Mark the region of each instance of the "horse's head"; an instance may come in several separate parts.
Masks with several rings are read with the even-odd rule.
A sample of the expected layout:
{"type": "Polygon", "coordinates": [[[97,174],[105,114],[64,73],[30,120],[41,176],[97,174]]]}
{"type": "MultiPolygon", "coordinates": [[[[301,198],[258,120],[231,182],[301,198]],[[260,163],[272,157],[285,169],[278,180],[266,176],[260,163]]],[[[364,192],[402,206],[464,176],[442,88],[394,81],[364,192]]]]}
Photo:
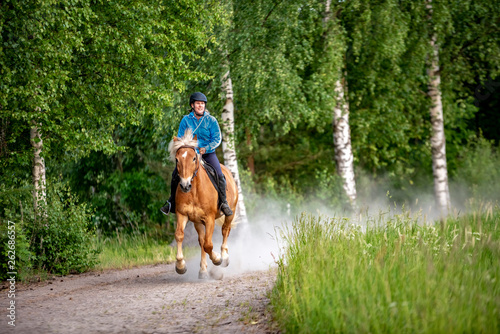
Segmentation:
{"type": "Polygon", "coordinates": [[[192,180],[196,175],[198,171],[200,163],[200,160],[196,151],[196,136],[190,140],[192,142],[186,142],[184,137],[180,138],[174,137],[174,147],[176,148],[175,155],[175,160],[178,172],[180,179],[180,185],[181,191],[186,193],[190,191],[192,186],[192,180]]]}

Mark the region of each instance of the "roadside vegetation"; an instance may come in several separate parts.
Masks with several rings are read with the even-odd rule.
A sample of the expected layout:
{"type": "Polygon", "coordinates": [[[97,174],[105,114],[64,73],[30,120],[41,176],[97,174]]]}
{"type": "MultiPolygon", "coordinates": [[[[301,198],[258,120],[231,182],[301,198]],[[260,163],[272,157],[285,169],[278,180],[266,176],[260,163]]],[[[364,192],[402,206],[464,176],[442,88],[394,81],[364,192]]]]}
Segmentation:
{"type": "Polygon", "coordinates": [[[175,261],[175,251],[159,232],[155,233],[142,233],[136,231],[132,233],[117,233],[112,236],[100,236],[98,239],[97,248],[100,250],[98,258],[98,263],[95,269],[119,269],[130,268],[136,266],[163,263],[169,263],[175,261]]]}
{"type": "Polygon", "coordinates": [[[493,333],[500,332],[500,206],[489,203],[477,205],[466,215],[458,214],[439,224],[425,222],[419,215],[413,216],[406,212],[398,214],[383,211],[379,216],[360,221],[336,217],[320,217],[304,214],[296,218],[292,225],[283,231],[283,237],[289,245],[280,259],[277,283],[270,298],[276,318],[285,332],[318,333],[493,333]]]}

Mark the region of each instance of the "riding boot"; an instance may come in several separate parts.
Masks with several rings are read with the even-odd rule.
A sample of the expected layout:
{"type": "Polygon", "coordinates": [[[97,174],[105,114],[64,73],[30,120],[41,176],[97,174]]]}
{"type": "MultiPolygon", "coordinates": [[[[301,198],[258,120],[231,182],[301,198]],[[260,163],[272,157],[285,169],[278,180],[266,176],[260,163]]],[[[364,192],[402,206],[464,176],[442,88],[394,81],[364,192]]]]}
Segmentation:
{"type": "Polygon", "coordinates": [[[163,214],[167,215],[170,213],[175,213],[175,197],[177,188],[180,181],[180,179],[175,169],[172,175],[171,186],[171,193],[170,197],[164,205],[165,206],[162,206],[160,210],[163,214]]]}
{"type": "Polygon", "coordinates": [[[233,215],[233,212],[229,206],[227,201],[226,198],[226,181],[224,175],[220,176],[219,177],[219,185],[218,183],[219,188],[218,191],[219,195],[219,199],[221,204],[220,208],[224,214],[224,215],[229,216],[233,215]]]}

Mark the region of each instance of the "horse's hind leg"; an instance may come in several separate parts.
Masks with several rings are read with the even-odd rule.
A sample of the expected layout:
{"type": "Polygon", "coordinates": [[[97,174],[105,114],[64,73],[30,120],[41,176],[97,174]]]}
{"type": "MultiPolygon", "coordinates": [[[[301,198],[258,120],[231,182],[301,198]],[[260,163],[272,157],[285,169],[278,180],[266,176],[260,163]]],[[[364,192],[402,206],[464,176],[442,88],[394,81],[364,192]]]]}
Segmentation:
{"type": "Polygon", "coordinates": [[[182,248],[182,244],[184,237],[184,231],[186,224],[188,221],[188,217],[181,215],[177,213],[177,225],[175,234],[175,238],[177,243],[177,254],[176,259],[177,259],[175,267],[177,274],[184,274],[187,270],[186,264],[184,258],[182,248]]]}
{"type": "Polygon", "coordinates": [[[195,223],[194,226],[198,234],[198,240],[200,245],[201,251],[201,258],[199,275],[198,279],[204,279],[208,278],[207,263],[206,257],[206,253],[204,249],[205,229],[204,225],[200,223],[195,223]]]}
{"type": "Polygon", "coordinates": [[[234,217],[234,214],[233,216],[227,217],[226,216],[225,221],[222,227],[222,233],[223,239],[221,247],[222,266],[226,268],[229,264],[229,260],[228,249],[227,240],[230,233],[231,227],[231,223],[234,217]]]}

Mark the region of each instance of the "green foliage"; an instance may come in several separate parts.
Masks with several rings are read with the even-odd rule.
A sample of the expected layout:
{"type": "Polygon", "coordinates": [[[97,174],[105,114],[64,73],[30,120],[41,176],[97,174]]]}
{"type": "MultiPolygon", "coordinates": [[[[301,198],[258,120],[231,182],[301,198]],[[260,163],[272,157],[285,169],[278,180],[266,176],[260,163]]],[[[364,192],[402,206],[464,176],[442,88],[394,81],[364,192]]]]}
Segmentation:
{"type": "Polygon", "coordinates": [[[383,212],[378,218],[368,217],[365,229],[346,218],[319,218],[306,215],[297,218],[290,228],[285,230],[284,236],[289,246],[280,261],[277,283],[270,299],[277,319],[286,332],[324,333],[345,332],[403,333],[468,332],[496,332],[500,329],[498,303],[500,284],[497,279],[500,271],[497,261],[500,252],[499,207],[488,204],[468,215],[449,219],[443,226],[423,225],[418,217],[412,217],[407,213],[387,217],[391,212],[383,212]]]}
{"type": "Polygon", "coordinates": [[[96,236],[95,226],[92,224],[90,211],[86,203],[79,203],[67,186],[58,185],[48,190],[47,199],[46,217],[37,216],[26,225],[30,239],[30,248],[33,255],[33,265],[43,270],[56,274],[67,274],[71,272],[82,272],[94,266],[97,262],[97,256],[98,252],[95,248],[96,236]]]}
{"type": "Polygon", "coordinates": [[[237,107],[236,122],[246,125],[239,128],[240,139],[249,130],[255,138],[260,130],[260,125],[267,126],[273,123],[275,134],[285,135],[304,122],[310,127],[324,128],[330,124],[324,121],[324,117],[331,117],[329,107],[333,100],[333,85],[338,73],[328,73],[325,68],[340,66],[343,48],[339,40],[324,38],[324,32],[327,27],[323,24],[324,10],[324,3],[319,1],[306,1],[275,3],[267,1],[234,3],[233,29],[229,35],[229,57],[237,107]]]}
{"type": "Polygon", "coordinates": [[[31,268],[31,261],[32,255],[30,251],[29,244],[27,239],[23,221],[17,220],[17,216],[13,215],[8,212],[6,215],[8,218],[1,217],[0,232],[0,260],[1,262],[0,281],[3,281],[9,278],[8,272],[16,272],[18,277],[22,280],[28,276],[31,268]],[[10,258],[14,254],[14,259],[10,258]],[[11,264],[14,269],[10,268],[11,264]],[[14,228],[8,228],[12,226],[14,228]]]}
{"type": "Polygon", "coordinates": [[[29,275],[32,264],[32,255],[29,242],[29,233],[27,229],[29,223],[25,218],[31,214],[32,203],[33,199],[31,193],[31,187],[27,186],[18,189],[12,188],[7,188],[4,184],[0,184],[0,208],[3,208],[0,212],[0,258],[2,271],[0,273],[0,280],[5,280],[7,277],[7,272],[11,271],[17,272],[20,279],[24,279],[29,275]],[[9,252],[10,248],[8,243],[9,239],[9,226],[11,226],[14,222],[15,230],[15,265],[16,270],[8,270],[9,252]]]}
{"type": "MultiPolygon", "coordinates": [[[[452,179],[452,183],[466,187],[463,202],[473,197],[476,201],[487,200],[500,200],[500,156],[496,147],[494,147],[492,142],[481,137],[474,141],[470,141],[466,147],[463,147],[460,153],[459,167],[456,173],[452,179]]],[[[457,193],[464,192],[464,189],[458,189],[457,193]]]]}
{"type": "MultiPolygon", "coordinates": [[[[48,188],[47,197],[47,205],[42,203],[38,210],[47,214],[33,213],[33,200],[30,187],[18,189],[3,189],[0,198],[4,210],[1,214],[2,224],[1,228],[2,248],[2,259],[5,254],[4,250],[5,244],[7,221],[12,221],[16,223],[16,253],[18,257],[16,265],[22,277],[28,277],[31,269],[40,270],[54,274],[66,274],[70,272],[82,272],[94,266],[97,262],[97,251],[95,247],[96,237],[95,227],[91,220],[91,213],[86,203],[79,203],[68,187],[56,182],[54,185],[48,188]]],[[[7,260],[1,263],[6,264],[7,260]]]]}
{"type": "MultiPolygon", "coordinates": [[[[382,178],[405,197],[411,196],[409,182],[424,181],[428,187],[418,187],[427,191],[432,188],[431,167],[429,100],[427,93],[427,60],[430,53],[430,35],[435,32],[440,46],[441,78],[447,140],[448,166],[452,175],[459,167],[462,148],[484,127],[489,129],[487,138],[497,138],[492,128],[498,121],[493,114],[498,79],[487,79],[489,74],[495,78],[499,65],[497,36],[488,32],[496,31],[499,12],[490,1],[479,2],[465,1],[456,2],[442,1],[434,2],[433,19],[430,23],[425,2],[413,3],[387,0],[367,2],[332,2],[330,23],[324,24],[324,1],[309,1],[289,3],[255,2],[239,2],[234,5],[233,27],[229,34],[229,57],[235,95],[238,151],[241,158],[254,157],[258,184],[264,178],[273,177],[279,185],[283,175],[274,168],[269,170],[268,162],[275,159],[277,164],[296,161],[297,138],[306,137],[312,145],[324,142],[321,133],[330,136],[334,99],[333,84],[343,70],[345,74],[350,111],[350,121],[355,163],[362,171],[371,174],[373,178],[382,178]],[[478,87],[482,96],[490,96],[479,111],[474,104],[478,87]],[[266,147],[271,143],[281,142],[279,147],[266,147]],[[484,49],[488,56],[478,54],[484,49]],[[480,121],[486,116],[491,122],[480,121]]],[[[292,184],[306,184],[308,179],[299,176],[301,165],[288,172],[292,184]]],[[[299,193],[307,192],[307,187],[297,186],[299,193]]]]}
{"type": "Polygon", "coordinates": [[[342,179],[338,176],[333,159],[334,154],[331,142],[332,134],[331,130],[324,132],[309,130],[310,136],[303,136],[304,127],[299,126],[296,131],[291,132],[285,136],[278,135],[273,132],[275,126],[271,125],[269,129],[263,128],[259,136],[251,149],[242,145],[240,152],[240,158],[245,159],[251,158],[255,159],[255,175],[251,176],[252,181],[243,188],[250,196],[261,197],[278,202],[290,203],[293,208],[306,206],[312,210],[316,207],[329,207],[333,209],[339,209],[349,204],[342,188],[342,179]]]}
{"type": "Polygon", "coordinates": [[[58,162],[88,155],[91,151],[103,151],[109,154],[121,149],[112,136],[116,128],[139,123],[144,115],[151,115],[159,120],[165,106],[171,103],[174,91],[183,90],[185,80],[200,80],[204,75],[188,66],[192,60],[198,58],[196,51],[209,43],[212,28],[221,18],[217,11],[219,2],[211,1],[200,3],[191,0],[179,1],[136,1],[94,2],[83,0],[54,2],[40,1],[9,1],[0,7],[2,46],[0,50],[0,116],[2,128],[14,125],[14,131],[7,131],[7,140],[2,139],[2,156],[0,168],[8,170],[19,168],[20,162],[29,166],[30,152],[16,150],[16,141],[26,141],[25,135],[34,124],[39,124],[44,142],[43,154],[58,162]]]}
{"type": "Polygon", "coordinates": [[[149,117],[144,117],[140,125],[120,128],[115,131],[114,137],[121,147],[127,147],[124,151],[109,155],[100,152],[96,152],[72,164],[67,164],[62,171],[66,178],[70,181],[72,189],[78,194],[79,198],[90,204],[96,211],[93,219],[97,227],[104,233],[125,229],[130,231],[138,225],[142,230],[166,224],[165,233],[173,236],[172,216],[166,217],[158,210],[170,196],[170,178],[174,167],[171,162],[167,160],[168,155],[166,146],[168,135],[164,135],[158,139],[155,135],[154,121],[149,117]]]}

